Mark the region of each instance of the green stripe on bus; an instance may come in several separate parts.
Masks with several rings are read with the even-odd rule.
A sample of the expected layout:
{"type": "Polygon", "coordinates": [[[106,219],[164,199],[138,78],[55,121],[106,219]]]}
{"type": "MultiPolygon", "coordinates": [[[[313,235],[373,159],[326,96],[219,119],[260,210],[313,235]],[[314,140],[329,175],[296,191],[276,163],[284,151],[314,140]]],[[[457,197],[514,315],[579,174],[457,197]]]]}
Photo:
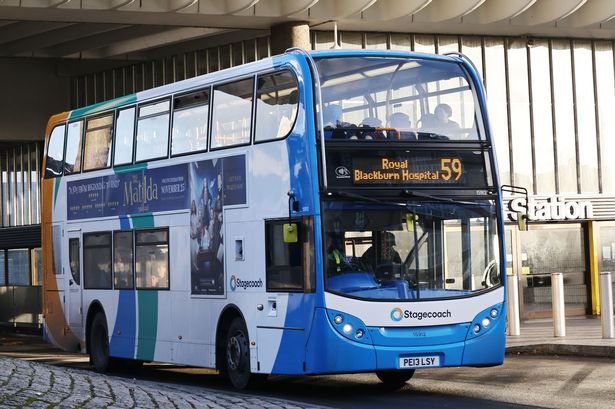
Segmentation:
{"type": "Polygon", "coordinates": [[[144,214],[139,214],[131,215],[130,218],[132,222],[132,226],[134,229],[143,228],[151,228],[155,227],[154,224],[154,217],[152,213],[146,213],[144,214]]]}
{"type": "Polygon", "coordinates": [[[138,334],[137,353],[136,358],[139,360],[150,361],[154,360],[156,339],[157,335],[158,309],[158,291],[138,291],[138,309],[139,313],[138,334]]]}
{"type": "Polygon", "coordinates": [[[132,164],[133,165],[119,166],[114,168],[114,173],[117,174],[121,174],[130,172],[135,171],[143,170],[147,169],[147,163],[142,162],[144,163],[132,164]]]}
{"type": "Polygon", "coordinates": [[[54,195],[53,209],[54,208],[57,200],[57,197],[59,192],[61,177],[57,177],[56,179],[55,177],[54,195]]]}
{"type": "Polygon", "coordinates": [[[121,97],[108,101],[106,101],[82,108],[74,110],[69,113],[69,120],[80,117],[97,113],[111,110],[115,109],[124,105],[132,104],[137,102],[137,98],[136,94],[132,94],[121,97]]]}

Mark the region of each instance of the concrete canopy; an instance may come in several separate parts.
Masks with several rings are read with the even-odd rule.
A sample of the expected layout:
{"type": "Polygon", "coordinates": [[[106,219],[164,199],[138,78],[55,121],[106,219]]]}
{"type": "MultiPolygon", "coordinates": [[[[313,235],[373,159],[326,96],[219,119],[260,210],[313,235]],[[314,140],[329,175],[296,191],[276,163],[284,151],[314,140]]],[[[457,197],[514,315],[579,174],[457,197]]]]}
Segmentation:
{"type": "Polygon", "coordinates": [[[152,58],[151,50],[159,50],[179,44],[202,39],[220,43],[228,36],[231,41],[270,29],[274,25],[296,21],[304,21],[323,30],[332,29],[334,20],[340,30],[457,34],[501,35],[615,39],[615,1],[611,0],[2,0],[0,4],[0,57],[43,57],[88,60],[140,60],[152,58]]]}

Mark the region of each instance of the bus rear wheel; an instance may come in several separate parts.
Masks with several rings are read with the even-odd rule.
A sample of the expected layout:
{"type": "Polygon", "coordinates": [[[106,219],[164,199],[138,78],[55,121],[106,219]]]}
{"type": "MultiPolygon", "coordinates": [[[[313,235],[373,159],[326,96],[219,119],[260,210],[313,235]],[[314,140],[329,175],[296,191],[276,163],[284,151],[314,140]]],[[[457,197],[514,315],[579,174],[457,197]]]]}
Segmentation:
{"type": "Polygon", "coordinates": [[[102,312],[98,312],[92,321],[90,332],[90,351],[89,349],[90,360],[92,364],[97,371],[105,371],[110,368],[111,359],[109,355],[109,344],[106,318],[102,312]]]}
{"type": "Polygon", "coordinates": [[[409,380],[414,376],[415,370],[389,370],[385,371],[377,371],[376,374],[379,380],[387,386],[396,388],[400,388],[409,380]]]}
{"type": "Polygon", "coordinates": [[[253,376],[250,371],[249,339],[247,329],[242,318],[237,317],[232,321],[227,333],[225,348],[225,364],[226,374],[233,386],[238,389],[245,389],[249,384],[253,376]]]}

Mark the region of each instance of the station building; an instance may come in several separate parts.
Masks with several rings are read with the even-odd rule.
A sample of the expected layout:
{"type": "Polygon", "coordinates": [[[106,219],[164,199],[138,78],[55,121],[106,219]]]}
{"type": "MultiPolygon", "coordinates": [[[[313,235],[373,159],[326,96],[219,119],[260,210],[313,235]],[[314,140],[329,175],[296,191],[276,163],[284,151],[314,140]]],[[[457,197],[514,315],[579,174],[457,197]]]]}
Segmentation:
{"type": "Polygon", "coordinates": [[[311,49],[348,48],[393,49],[434,53],[461,52],[470,57],[480,72],[487,89],[489,113],[497,151],[502,183],[528,188],[529,231],[518,231],[513,214],[527,204],[520,196],[505,197],[509,221],[506,226],[507,270],[519,282],[521,319],[551,317],[551,272],[563,272],[567,316],[599,314],[598,272],[615,270],[615,2],[608,0],[114,0],[7,0],[0,2],[0,222],[0,325],[37,326],[41,324],[40,185],[44,128],[50,115],[259,59],[296,47],[311,49]]]}

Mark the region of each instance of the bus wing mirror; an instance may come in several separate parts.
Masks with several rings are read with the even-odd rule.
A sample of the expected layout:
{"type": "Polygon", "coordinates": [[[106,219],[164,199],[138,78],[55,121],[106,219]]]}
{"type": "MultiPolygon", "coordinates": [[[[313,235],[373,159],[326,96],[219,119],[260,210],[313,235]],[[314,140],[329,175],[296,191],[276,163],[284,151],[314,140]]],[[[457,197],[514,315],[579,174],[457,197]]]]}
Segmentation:
{"type": "Polygon", "coordinates": [[[288,244],[291,243],[297,243],[298,241],[298,228],[296,223],[285,223],[283,226],[283,237],[284,243],[288,244]]]}

